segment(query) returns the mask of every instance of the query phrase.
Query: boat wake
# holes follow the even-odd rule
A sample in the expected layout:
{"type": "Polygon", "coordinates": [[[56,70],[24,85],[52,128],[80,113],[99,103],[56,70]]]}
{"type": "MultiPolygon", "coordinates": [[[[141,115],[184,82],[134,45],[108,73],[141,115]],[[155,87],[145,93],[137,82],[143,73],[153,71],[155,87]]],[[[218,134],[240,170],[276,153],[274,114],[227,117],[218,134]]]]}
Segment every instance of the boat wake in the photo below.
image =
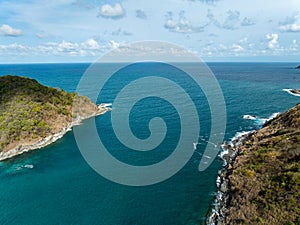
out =
{"type": "Polygon", "coordinates": [[[292,95],[295,96],[300,97],[300,94],[294,93],[293,90],[295,89],[283,89],[283,91],[287,92],[292,95]]]}

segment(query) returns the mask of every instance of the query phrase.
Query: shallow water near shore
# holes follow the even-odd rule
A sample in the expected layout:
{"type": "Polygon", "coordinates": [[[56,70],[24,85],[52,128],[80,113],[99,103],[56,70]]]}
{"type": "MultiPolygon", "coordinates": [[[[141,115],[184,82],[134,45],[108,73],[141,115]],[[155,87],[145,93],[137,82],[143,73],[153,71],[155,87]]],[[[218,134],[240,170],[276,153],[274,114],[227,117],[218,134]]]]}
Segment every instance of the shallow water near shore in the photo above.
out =
{"type": "MultiPolygon", "coordinates": [[[[67,133],[62,139],[42,149],[26,153],[17,157],[0,163],[0,224],[130,224],[199,224],[204,223],[216,191],[216,179],[218,171],[221,167],[223,162],[217,158],[211,166],[204,172],[198,172],[198,166],[209,135],[209,125],[205,119],[207,111],[207,104],[201,100],[198,104],[202,117],[201,126],[201,136],[195,153],[186,166],[178,174],[163,182],[155,185],[143,187],[129,187],[113,183],[100,176],[89,167],[80,154],[72,131],[67,133]]],[[[299,102],[299,97],[288,94],[283,89],[299,88],[300,78],[300,71],[294,69],[295,63],[210,63],[209,66],[216,76],[223,91],[227,108],[227,127],[225,139],[229,140],[235,133],[260,128],[259,121],[243,118],[244,115],[250,115],[262,119],[270,117],[273,113],[285,111],[299,102]]],[[[67,91],[75,91],[80,78],[89,65],[85,64],[33,64],[29,65],[0,65],[0,75],[11,74],[26,76],[36,79],[43,84],[54,87],[59,87],[67,91]]],[[[116,157],[123,161],[138,164],[147,164],[159,161],[170,153],[178,140],[170,138],[164,145],[164,151],[144,155],[145,159],[131,152],[119,151],[120,146],[109,129],[111,112],[95,118],[98,129],[102,134],[102,139],[116,157]]],[[[144,107],[137,107],[133,113],[137,115],[138,121],[133,123],[132,131],[145,138],[148,134],[145,124],[149,119],[149,115],[163,115],[168,122],[178,119],[172,112],[173,108],[166,104],[166,108],[157,107],[155,111],[151,110],[145,113],[144,107]]],[[[113,102],[112,96],[123,83],[119,81],[118,85],[109,87],[97,102],[113,102]]],[[[171,123],[171,129],[174,138],[180,128],[177,123],[171,123]]],[[[152,106],[159,103],[156,98],[142,103],[152,106]]],[[[123,82],[128,82],[125,76],[123,82]]]]}

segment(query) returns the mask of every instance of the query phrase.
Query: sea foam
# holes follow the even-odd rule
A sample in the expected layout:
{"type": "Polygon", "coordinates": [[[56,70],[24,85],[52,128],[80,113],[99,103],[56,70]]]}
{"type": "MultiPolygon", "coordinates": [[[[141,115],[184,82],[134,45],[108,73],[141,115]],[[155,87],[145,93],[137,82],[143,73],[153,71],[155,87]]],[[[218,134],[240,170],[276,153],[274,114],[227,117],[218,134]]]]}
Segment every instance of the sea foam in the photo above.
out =
{"type": "Polygon", "coordinates": [[[248,120],[253,120],[258,126],[262,126],[267,122],[272,119],[278,116],[279,114],[280,116],[280,112],[275,112],[277,113],[274,113],[267,118],[262,118],[258,116],[246,114],[247,115],[243,115],[243,119],[248,120]]]}
{"type": "Polygon", "coordinates": [[[292,95],[295,96],[300,97],[300,94],[293,93],[292,90],[294,89],[281,89],[286,92],[287,92],[292,95]]]}

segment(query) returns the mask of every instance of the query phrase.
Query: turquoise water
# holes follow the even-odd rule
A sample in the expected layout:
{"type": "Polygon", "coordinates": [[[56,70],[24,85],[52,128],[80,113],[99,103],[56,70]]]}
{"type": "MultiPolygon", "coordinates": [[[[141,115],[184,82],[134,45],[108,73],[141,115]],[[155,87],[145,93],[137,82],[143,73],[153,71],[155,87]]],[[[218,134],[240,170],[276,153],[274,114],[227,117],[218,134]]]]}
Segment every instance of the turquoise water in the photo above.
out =
{"type": "MultiPolygon", "coordinates": [[[[43,149],[27,153],[15,158],[0,163],[0,224],[143,224],[200,224],[204,222],[216,190],[215,180],[222,163],[217,157],[214,162],[205,172],[198,172],[199,161],[206,145],[205,141],[198,140],[197,151],[184,168],[174,176],[164,182],[150,186],[142,187],[132,187],[120,185],[107,180],[91,169],[81,156],[72,131],[55,143],[43,149]]],[[[284,111],[299,102],[299,97],[292,96],[281,90],[287,88],[299,88],[300,80],[300,71],[294,69],[295,63],[210,63],[210,67],[218,79],[224,95],[227,108],[227,127],[224,139],[228,140],[238,132],[256,129],[261,125],[256,121],[242,119],[244,115],[248,114],[267,119],[272,113],[284,111]]],[[[161,149],[142,155],[124,148],[116,138],[110,126],[110,112],[96,118],[96,124],[102,140],[113,155],[122,161],[138,165],[145,165],[160,161],[169,155],[176,144],[180,127],[177,121],[178,117],[171,106],[162,100],[153,98],[142,101],[135,108],[132,113],[132,130],[140,139],[149,136],[149,131],[145,128],[151,115],[162,116],[171,129],[161,149]]],[[[29,65],[0,65],[0,75],[11,74],[26,76],[34,78],[45,85],[62,88],[67,91],[74,91],[82,75],[89,65],[85,64],[31,64],[29,65]]],[[[177,76],[177,82],[190,89],[191,95],[200,95],[200,100],[194,99],[202,118],[200,122],[201,126],[201,138],[208,140],[210,124],[206,120],[209,115],[207,110],[208,106],[201,91],[188,87],[189,82],[185,77],[177,76]]],[[[115,95],[122,86],[130,81],[132,74],[112,81],[99,98],[98,102],[112,102],[115,95]]],[[[168,73],[163,65],[158,64],[154,67],[161,73],[168,73]]],[[[108,63],[105,67],[110,68],[108,63]]]]}

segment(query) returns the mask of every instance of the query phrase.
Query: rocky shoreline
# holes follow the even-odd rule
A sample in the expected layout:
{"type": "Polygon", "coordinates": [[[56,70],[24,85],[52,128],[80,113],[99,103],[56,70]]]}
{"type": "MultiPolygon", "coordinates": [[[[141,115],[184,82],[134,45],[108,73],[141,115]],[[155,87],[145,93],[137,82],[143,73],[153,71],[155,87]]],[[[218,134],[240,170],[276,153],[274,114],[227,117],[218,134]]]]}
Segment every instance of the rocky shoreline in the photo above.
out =
{"type": "Polygon", "coordinates": [[[242,143],[246,142],[249,138],[255,131],[250,131],[248,132],[244,132],[237,135],[229,142],[225,142],[222,146],[222,153],[218,156],[224,161],[223,168],[219,171],[218,176],[216,182],[217,187],[217,191],[215,199],[213,203],[213,206],[208,215],[206,223],[208,225],[221,225],[224,221],[227,210],[227,206],[230,200],[229,183],[229,175],[231,174],[233,165],[235,160],[237,156],[240,152],[240,148],[239,147],[242,143]]]}
{"type": "Polygon", "coordinates": [[[299,160],[300,152],[300,103],[289,110],[266,122],[261,129],[247,133],[246,132],[235,136],[232,141],[223,145],[223,150],[220,155],[224,162],[224,166],[219,172],[217,179],[217,184],[218,190],[212,208],[209,213],[207,218],[206,223],[210,225],[241,224],[298,224],[300,220],[298,208],[300,201],[300,188],[299,190],[300,180],[299,160]]]}
{"type": "Polygon", "coordinates": [[[71,131],[72,127],[79,125],[85,120],[96,116],[101,115],[112,109],[107,106],[110,106],[110,104],[101,104],[97,106],[97,111],[94,113],[84,117],[78,117],[66,126],[64,127],[59,131],[54,134],[52,134],[34,143],[30,144],[23,145],[19,145],[16,147],[4,152],[0,152],[0,161],[6,160],[26,152],[42,148],[53,143],[64,136],[68,131],[71,131]]]}

